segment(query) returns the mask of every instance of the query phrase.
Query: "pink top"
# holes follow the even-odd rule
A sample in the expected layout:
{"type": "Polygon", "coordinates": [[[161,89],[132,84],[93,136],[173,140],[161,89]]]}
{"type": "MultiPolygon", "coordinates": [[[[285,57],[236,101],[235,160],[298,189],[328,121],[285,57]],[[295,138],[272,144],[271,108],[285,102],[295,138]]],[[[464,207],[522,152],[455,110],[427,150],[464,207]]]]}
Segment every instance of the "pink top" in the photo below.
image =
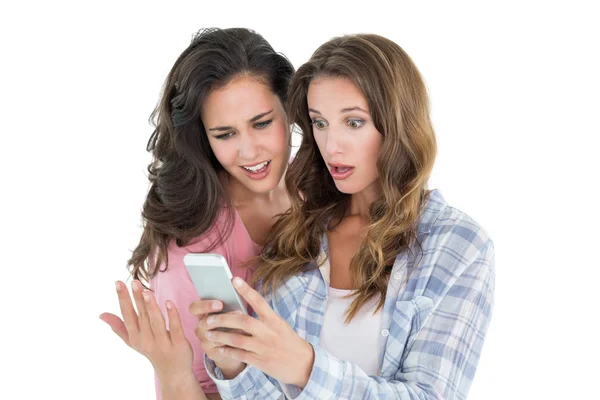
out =
{"type": "MultiPolygon", "coordinates": [[[[212,228],[202,236],[185,247],[180,248],[172,241],[168,251],[168,267],[166,271],[160,272],[151,280],[150,285],[155,294],[158,303],[163,315],[167,316],[165,301],[170,300],[175,304],[180,315],[185,335],[190,343],[194,353],[193,362],[193,370],[205,393],[218,393],[216,386],[206,373],[203,361],[204,352],[200,346],[199,340],[194,333],[198,320],[189,310],[190,304],[199,299],[198,295],[183,262],[183,257],[188,253],[203,253],[226,227],[227,212],[221,212],[212,228]]],[[[246,281],[250,278],[252,271],[240,266],[254,256],[259,254],[261,246],[253,242],[239,215],[236,210],[231,235],[222,243],[218,244],[209,252],[224,255],[231,269],[232,275],[240,277],[246,281]]],[[[162,399],[160,383],[155,377],[156,391],[158,400],[162,399]]]]}

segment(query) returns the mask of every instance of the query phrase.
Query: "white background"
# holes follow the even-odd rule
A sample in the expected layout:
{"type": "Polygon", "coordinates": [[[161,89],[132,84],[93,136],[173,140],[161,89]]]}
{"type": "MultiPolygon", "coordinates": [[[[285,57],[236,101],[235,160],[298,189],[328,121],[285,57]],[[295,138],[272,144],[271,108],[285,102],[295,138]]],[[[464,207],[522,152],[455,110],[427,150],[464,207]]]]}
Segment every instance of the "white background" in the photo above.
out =
{"type": "Polygon", "coordinates": [[[148,361],[127,347],[96,317],[103,311],[118,311],[113,281],[127,278],[125,264],[140,235],[140,212],[147,188],[145,169],[151,158],[144,149],[151,130],[146,120],[158,100],[161,87],[172,64],[199,28],[244,26],[255,29],[299,67],[323,41],[344,33],[373,32],[392,38],[408,52],[422,72],[431,94],[432,116],[439,143],[439,154],[430,187],[439,188],[450,203],[471,215],[489,231],[496,244],[497,289],[495,310],[470,399],[557,399],[600,398],[597,393],[598,351],[599,216],[598,205],[599,70],[599,15],[590,2],[380,2],[279,1],[275,3],[218,1],[110,1],[96,2],[3,2],[0,11],[0,135],[0,223],[1,369],[0,398],[123,399],[150,399],[154,391],[152,371],[148,361]]]}

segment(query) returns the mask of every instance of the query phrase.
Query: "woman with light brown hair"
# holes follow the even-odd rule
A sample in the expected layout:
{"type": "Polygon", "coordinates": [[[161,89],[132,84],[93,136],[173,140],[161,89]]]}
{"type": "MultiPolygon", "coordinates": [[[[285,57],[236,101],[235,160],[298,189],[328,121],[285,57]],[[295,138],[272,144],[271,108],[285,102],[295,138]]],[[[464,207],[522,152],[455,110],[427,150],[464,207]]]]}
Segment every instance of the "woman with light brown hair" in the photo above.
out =
{"type": "Polygon", "coordinates": [[[261,262],[254,276],[265,299],[239,279],[234,280],[241,295],[251,304],[258,318],[241,315],[207,315],[211,302],[196,302],[191,309],[201,318],[196,333],[202,342],[219,344],[219,352],[207,352],[206,368],[224,398],[275,399],[285,393],[288,397],[305,399],[328,398],[465,399],[473,379],[491,314],[494,288],[494,247],[486,232],[464,213],[448,205],[439,192],[426,189],[436,154],[436,142],[430,119],[427,89],[413,61],[396,43],[377,35],[350,35],[333,39],[321,46],[295,74],[288,99],[288,116],[302,129],[303,137],[300,148],[285,177],[292,208],[276,223],[261,254],[261,262]],[[218,365],[225,358],[239,361],[241,373],[224,375],[218,365]],[[245,333],[223,331],[218,328],[244,329],[245,333]]]}

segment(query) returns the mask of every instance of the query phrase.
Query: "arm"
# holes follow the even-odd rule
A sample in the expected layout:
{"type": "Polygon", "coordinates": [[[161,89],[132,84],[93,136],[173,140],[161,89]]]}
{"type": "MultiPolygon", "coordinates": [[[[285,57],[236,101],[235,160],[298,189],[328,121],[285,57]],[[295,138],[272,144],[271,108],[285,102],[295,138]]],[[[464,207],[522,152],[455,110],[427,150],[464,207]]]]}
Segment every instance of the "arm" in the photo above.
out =
{"type": "MultiPolygon", "coordinates": [[[[174,303],[181,316],[183,331],[193,350],[193,358],[192,369],[203,391],[208,394],[217,392],[217,387],[207,374],[205,369],[203,360],[206,349],[201,339],[196,335],[195,331],[199,320],[198,316],[192,313],[190,308],[191,304],[197,302],[200,298],[183,262],[183,258],[188,252],[193,253],[205,252],[218,238],[217,234],[221,228],[221,221],[220,219],[211,231],[196,239],[184,249],[169,248],[169,260],[168,267],[158,272],[151,282],[151,286],[164,313],[164,302],[169,299],[174,303]]],[[[217,253],[225,257],[230,265],[236,264],[232,260],[234,256],[231,247],[231,239],[224,242],[220,242],[211,248],[211,253],[217,253]]],[[[161,400],[161,395],[163,391],[161,387],[162,381],[156,376],[156,386],[157,400],[161,400]]]]}
{"type": "Polygon", "coordinates": [[[174,304],[170,301],[166,303],[167,314],[169,319],[168,330],[164,318],[152,293],[144,290],[138,280],[132,283],[134,297],[137,308],[137,313],[134,308],[126,286],[121,282],[117,282],[117,289],[123,320],[113,314],[105,313],[100,316],[126,344],[146,357],[153,365],[157,378],[165,384],[161,393],[168,399],[188,399],[203,400],[207,399],[192,371],[192,349],[184,335],[179,314],[174,304]]]}
{"type": "Polygon", "coordinates": [[[278,382],[265,374],[260,370],[254,366],[248,365],[236,376],[230,379],[227,379],[213,361],[205,354],[205,364],[207,372],[217,385],[220,394],[223,399],[236,399],[277,400],[282,398],[282,391],[278,382]]]}
{"type": "MultiPolygon", "coordinates": [[[[240,372],[232,374],[224,372],[207,353],[204,360],[207,373],[216,384],[223,399],[282,399],[282,391],[278,382],[253,365],[247,364],[240,372]]],[[[262,314],[275,314],[271,308],[271,296],[267,295],[265,299],[257,292],[250,288],[246,283],[241,289],[237,284],[236,289],[254,310],[254,316],[231,316],[223,315],[216,317],[211,326],[202,326],[201,332],[218,327],[226,320],[230,321],[235,319],[238,323],[243,320],[247,321],[237,325],[238,329],[248,332],[258,325],[260,315],[257,311],[263,310],[262,314]],[[248,292],[254,294],[248,297],[248,292]]],[[[229,334],[214,331],[213,340],[216,334],[218,343],[219,337],[232,338],[229,334]]],[[[226,352],[220,354],[221,358],[224,354],[229,358],[233,349],[229,348],[226,352]]],[[[291,329],[283,320],[282,322],[287,328],[291,329]]],[[[202,321],[199,327],[207,322],[202,321]]],[[[230,325],[231,330],[236,328],[230,325]]]]}
{"type": "Polygon", "coordinates": [[[217,394],[205,394],[202,389],[195,375],[190,370],[190,374],[176,381],[175,380],[165,381],[165,384],[161,386],[161,395],[163,400],[206,400],[221,399],[217,394]]]}
{"type": "MultiPolygon", "coordinates": [[[[386,356],[401,358],[398,371],[388,378],[368,376],[354,364],[340,360],[316,346],[305,349],[306,342],[299,338],[291,329],[256,292],[245,285],[237,289],[258,314],[260,320],[242,316],[219,316],[215,326],[242,329],[253,335],[249,337],[219,332],[214,339],[228,345],[225,355],[249,364],[235,379],[225,380],[207,359],[207,369],[215,381],[223,398],[268,399],[278,398],[282,391],[290,398],[307,399],[370,398],[389,399],[465,399],[472,380],[489,321],[494,290],[493,247],[489,241],[476,255],[436,306],[410,342],[397,348],[388,348],[386,356]]],[[[432,306],[431,299],[421,296],[420,301],[414,300],[410,305],[415,313],[420,306],[432,306]]]]}
{"type": "Polygon", "coordinates": [[[402,358],[399,369],[391,380],[387,381],[380,377],[368,376],[354,364],[338,360],[322,349],[315,347],[315,359],[311,375],[306,386],[302,391],[296,390],[297,399],[326,398],[353,398],[357,397],[407,399],[465,399],[474,375],[489,322],[493,300],[494,280],[493,262],[494,264],[493,245],[489,242],[480,252],[477,258],[467,267],[430,315],[412,341],[408,343],[406,349],[400,349],[397,356],[402,358]]]}
{"type": "MultiPolygon", "coordinates": [[[[176,392],[179,384],[195,393],[192,383],[193,380],[203,392],[216,392],[216,387],[206,374],[203,363],[204,350],[194,332],[197,322],[197,318],[189,312],[189,307],[192,302],[198,300],[198,296],[186,270],[174,256],[167,271],[158,273],[152,280],[151,286],[162,313],[166,316],[165,301],[170,300],[178,311],[180,315],[183,334],[189,343],[193,352],[192,367],[190,371],[190,376],[181,377],[181,381],[172,382],[164,381],[155,370],[155,383],[157,400],[168,400],[167,394],[176,392]],[[163,385],[169,386],[167,389],[163,385]]],[[[169,398],[181,398],[181,394],[169,398]]]]}

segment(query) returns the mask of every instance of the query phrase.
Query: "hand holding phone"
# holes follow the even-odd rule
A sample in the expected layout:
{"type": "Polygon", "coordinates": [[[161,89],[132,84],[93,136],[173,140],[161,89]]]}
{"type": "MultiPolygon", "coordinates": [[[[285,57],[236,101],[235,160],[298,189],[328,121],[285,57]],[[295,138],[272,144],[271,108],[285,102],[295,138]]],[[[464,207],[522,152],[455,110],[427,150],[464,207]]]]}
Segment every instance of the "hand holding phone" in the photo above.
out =
{"type": "Polygon", "coordinates": [[[242,300],[232,284],[232,274],[226,260],[222,255],[209,253],[199,254],[190,253],[185,256],[183,260],[198,294],[202,300],[217,300],[223,303],[222,313],[234,311],[240,311],[247,315],[248,313],[242,300]]]}
{"type": "MultiPolygon", "coordinates": [[[[239,361],[224,357],[218,350],[224,345],[208,340],[206,334],[212,330],[206,325],[206,320],[211,314],[238,311],[248,314],[243,302],[231,282],[232,274],[224,257],[219,254],[189,254],[184,257],[184,263],[201,300],[193,303],[190,307],[190,311],[200,319],[194,333],[199,338],[202,348],[221,370],[225,378],[229,379],[235,377],[245,368],[246,364],[239,361]],[[218,300],[222,305],[217,309],[212,308],[216,302],[210,300],[218,300]]],[[[223,328],[217,330],[230,331],[229,329],[223,328]]]]}

